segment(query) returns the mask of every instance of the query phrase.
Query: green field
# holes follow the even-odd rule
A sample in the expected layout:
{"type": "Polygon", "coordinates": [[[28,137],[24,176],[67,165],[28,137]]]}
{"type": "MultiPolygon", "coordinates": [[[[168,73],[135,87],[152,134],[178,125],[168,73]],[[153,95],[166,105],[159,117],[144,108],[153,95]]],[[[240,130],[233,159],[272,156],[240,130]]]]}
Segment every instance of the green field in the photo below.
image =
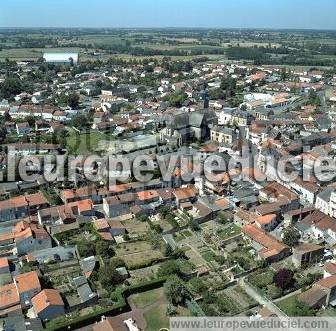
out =
{"type": "Polygon", "coordinates": [[[161,329],[162,328],[166,328],[169,326],[169,322],[168,318],[165,313],[166,307],[166,305],[162,304],[144,313],[144,316],[146,320],[147,324],[145,331],[157,331],[161,329]]]}
{"type": "Polygon", "coordinates": [[[284,312],[288,315],[290,316],[292,311],[294,311],[297,305],[297,300],[296,302],[297,296],[298,295],[292,295],[276,303],[277,306],[284,312]]]}
{"type": "Polygon", "coordinates": [[[111,141],[114,139],[112,135],[99,132],[82,133],[80,134],[72,131],[67,139],[67,148],[70,153],[81,155],[87,155],[96,153],[101,151],[99,144],[104,141],[111,141]]]}
{"type": "Polygon", "coordinates": [[[163,288],[158,288],[160,289],[156,289],[149,291],[136,294],[132,297],[132,299],[137,307],[141,309],[142,309],[154,303],[160,299],[164,294],[163,288]]]}
{"type": "Polygon", "coordinates": [[[225,240],[231,237],[233,237],[241,233],[241,229],[237,226],[234,224],[233,224],[228,227],[222,230],[219,230],[217,233],[219,237],[221,240],[225,240]]]}

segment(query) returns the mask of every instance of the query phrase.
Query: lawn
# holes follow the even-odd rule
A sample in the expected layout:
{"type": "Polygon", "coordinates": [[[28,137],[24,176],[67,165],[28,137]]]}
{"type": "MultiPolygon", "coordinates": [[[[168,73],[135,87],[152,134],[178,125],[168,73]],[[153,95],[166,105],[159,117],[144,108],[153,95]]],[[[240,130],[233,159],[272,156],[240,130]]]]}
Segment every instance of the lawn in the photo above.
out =
{"type": "Polygon", "coordinates": [[[228,227],[224,229],[219,230],[217,233],[219,237],[221,240],[225,240],[231,237],[233,237],[238,235],[241,233],[241,229],[237,225],[233,224],[228,227]]]}
{"type": "Polygon", "coordinates": [[[87,155],[95,153],[102,150],[100,144],[104,141],[111,141],[114,139],[112,135],[93,131],[89,133],[82,133],[80,134],[73,131],[67,139],[67,147],[70,152],[80,155],[81,154],[87,155]]]}
{"type": "Polygon", "coordinates": [[[132,299],[137,307],[137,308],[142,309],[148,306],[153,304],[157,301],[163,296],[164,296],[164,292],[163,288],[158,288],[160,289],[156,289],[145,292],[139,293],[132,296],[132,299]]]}
{"type": "Polygon", "coordinates": [[[296,302],[297,296],[298,295],[292,295],[282,300],[277,302],[276,305],[284,312],[289,316],[292,314],[289,312],[295,311],[297,306],[297,300],[296,302]]]}
{"type": "Polygon", "coordinates": [[[169,327],[169,319],[166,315],[166,305],[164,304],[160,304],[154,308],[144,313],[144,316],[146,320],[147,324],[145,331],[157,331],[161,329],[161,328],[165,328],[169,327]]]}

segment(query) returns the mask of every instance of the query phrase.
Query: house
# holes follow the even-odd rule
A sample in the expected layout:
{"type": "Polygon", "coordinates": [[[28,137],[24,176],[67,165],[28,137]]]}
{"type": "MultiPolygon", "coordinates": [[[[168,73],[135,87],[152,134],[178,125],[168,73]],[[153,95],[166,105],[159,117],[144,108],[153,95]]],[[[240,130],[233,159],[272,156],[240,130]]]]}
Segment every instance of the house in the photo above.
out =
{"type": "Polygon", "coordinates": [[[225,127],[220,127],[214,126],[216,127],[212,128],[210,132],[212,142],[213,141],[215,141],[219,143],[229,144],[230,145],[234,143],[237,140],[238,136],[234,129],[229,128],[225,127]]]}
{"type": "Polygon", "coordinates": [[[124,225],[120,222],[116,221],[109,221],[110,228],[110,232],[113,236],[117,236],[124,235],[126,233],[126,229],[124,225]]]}
{"type": "Polygon", "coordinates": [[[334,240],[336,240],[336,219],[332,218],[317,210],[315,210],[312,212],[302,220],[296,223],[296,227],[300,232],[303,238],[318,240],[324,240],[331,243],[333,245],[334,240]]]}
{"type": "Polygon", "coordinates": [[[16,125],[16,129],[18,136],[24,136],[28,135],[31,131],[31,129],[28,123],[29,122],[23,122],[21,123],[17,123],[16,125]]]}
{"type": "Polygon", "coordinates": [[[245,111],[239,110],[237,110],[233,112],[233,115],[231,119],[231,124],[240,126],[245,127],[251,124],[251,123],[254,119],[254,116],[250,113],[245,111]]]}
{"type": "Polygon", "coordinates": [[[298,301],[303,303],[309,307],[314,309],[318,309],[324,306],[326,306],[327,294],[325,290],[317,286],[313,286],[313,287],[299,294],[297,298],[298,301]]]}
{"type": "Polygon", "coordinates": [[[63,224],[67,224],[72,223],[76,221],[76,216],[80,215],[79,214],[78,206],[74,206],[62,205],[61,206],[57,206],[43,209],[38,211],[38,220],[40,225],[58,224],[62,223],[63,224]]]}
{"type": "Polygon", "coordinates": [[[13,283],[2,286],[0,286],[0,316],[4,315],[9,309],[15,307],[19,307],[21,311],[19,292],[18,294],[17,286],[13,283]]]}
{"type": "Polygon", "coordinates": [[[20,255],[26,254],[32,251],[37,250],[44,249],[52,247],[52,240],[48,233],[44,228],[40,227],[35,224],[29,224],[25,222],[20,222],[14,226],[13,231],[15,242],[17,254],[20,255]]]}
{"type": "Polygon", "coordinates": [[[265,215],[256,217],[255,222],[256,225],[263,230],[269,232],[271,231],[278,225],[277,216],[276,214],[269,214],[265,215]]]}
{"type": "Polygon", "coordinates": [[[326,263],[324,267],[324,273],[323,278],[326,278],[336,274],[336,264],[332,262],[328,262],[330,263],[326,263]]]}
{"type": "Polygon", "coordinates": [[[112,217],[110,218],[117,217],[123,215],[130,214],[130,207],[135,205],[135,200],[136,202],[137,197],[135,193],[124,193],[126,194],[122,194],[114,196],[103,198],[103,207],[104,211],[108,217],[112,217]]]}
{"type": "Polygon", "coordinates": [[[98,301],[98,297],[97,293],[93,292],[87,280],[84,276],[80,276],[73,278],[72,283],[76,290],[79,297],[81,304],[85,303],[86,305],[90,305],[94,304],[98,301]]]}
{"type": "Polygon", "coordinates": [[[218,125],[223,126],[227,125],[233,122],[232,121],[232,120],[234,112],[237,109],[235,108],[223,108],[222,110],[217,113],[218,119],[218,125]]]}
{"type": "Polygon", "coordinates": [[[29,307],[31,304],[31,299],[41,291],[41,285],[36,271],[31,271],[31,272],[20,274],[14,277],[14,284],[16,285],[20,298],[21,306],[24,307],[29,307]]]}
{"type": "Polygon", "coordinates": [[[195,202],[197,198],[195,188],[191,186],[187,186],[189,187],[181,188],[177,188],[173,193],[175,197],[177,207],[183,210],[184,209],[191,209],[193,206],[193,202],[195,202]]]}
{"type": "Polygon", "coordinates": [[[111,232],[111,228],[107,220],[105,219],[95,219],[93,222],[93,226],[96,230],[103,240],[110,241],[114,240],[111,232]]]}
{"type": "Polygon", "coordinates": [[[5,257],[0,257],[0,275],[4,274],[8,274],[10,272],[9,263],[8,259],[5,257]]]}
{"type": "Polygon", "coordinates": [[[248,239],[252,242],[252,246],[256,249],[259,257],[260,258],[270,263],[278,261],[290,255],[290,248],[286,245],[261,229],[253,225],[244,225],[242,229],[243,236],[248,239]]]}
{"type": "Polygon", "coordinates": [[[323,213],[332,217],[336,217],[336,193],[333,188],[327,186],[324,190],[319,193],[316,197],[315,208],[323,213]]]}
{"type": "Polygon", "coordinates": [[[164,188],[156,190],[159,196],[159,199],[160,203],[166,206],[171,206],[175,205],[175,197],[173,193],[173,189],[169,188],[164,188]]]}
{"type": "Polygon", "coordinates": [[[93,331],[116,331],[115,327],[114,329],[113,326],[113,321],[112,317],[102,317],[102,320],[99,322],[93,325],[93,331]]]}
{"type": "Polygon", "coordinates": [[[73,202],[67,204],[67,206],[73,210],[76,208],[78,209],[79,215],[84,216],[95,216],[95,211],[93,203],[91,199],[84,199],[86,200],[82,200],[73,202]]]}
{"type": "Polygon", "coordinates": [[[25,217],[28,215],[28,204],[26,198],[23,196],[17,196],[7,200],[0,201],[0,221],[4,222],[25,217]]]}
{"type": "Polygon", "coordinates": [[[326,307],[330,305],[334,307],[336,304],[336,275],[334,274],[320,280],[313,284],[312,288],[302,293],[298,296],[298,300],[308,305],[309,307],[316,308],[326,307]]]}
{"type": "Polygon", "coordinates": [[[299,245],[293,248],[292,253],[292,261],[294,265],[298,268],[320,262],[323,257],[324,251],[324,247],[319,245],[308,243],[300,243],[299,245]]]}
{"type": "Polygon", "coordinates": [[[50,320],[54,318],[65,314],[64,306],[64,303],[61,296],[57,290],[51,289],[45,289],[35,296],[32,299],[33,310],[38,317],[43,320],[50,320]]]}
{"type": "Polygon", "coordinates": [[[68,203],[82,200],[91,199],[94,204],[101,204],[102,202],[103,197],[105,197],[113,195],[113,193],[108,190],[104,188],[99,188],[99,189],[92,185],[88,185],[90,186],[84,186],[79,188],[69,189],[68,189],[61,191],[60,197],[65,204],[69,204],[68,203]]]}
{"type": "Polygon", "coordinates": [[[250,126],[246,128],[246,138],[253,143],[253,144],[258,145],[266,141],[266,140],[269,135],[269,130],[266,125],[263,124],[258,122],[253,122],[250,126]]]}
{"type": "Polygon", "coordinates": [[[296,180],[290,183],[291,188],[295,190],[300,196],[301,200],[303,200],[303,202],[307,202],[313,205],[315,204],[315,201],[319,191],[320,191],[320,187],[316,184],[305,181],[304,182],[300,176],[296,180]]]}

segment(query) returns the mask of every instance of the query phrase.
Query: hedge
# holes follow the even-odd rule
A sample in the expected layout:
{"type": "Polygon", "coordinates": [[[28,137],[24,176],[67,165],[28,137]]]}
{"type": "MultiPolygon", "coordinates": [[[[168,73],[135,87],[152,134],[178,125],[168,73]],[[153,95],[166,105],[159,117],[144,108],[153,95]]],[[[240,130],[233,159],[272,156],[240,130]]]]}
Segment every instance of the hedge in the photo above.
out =
{"type": "Polygon", "coordinates": [[[117,315],[131,310],[126,300],[126,298],[130,295],[151,290],[161,287],[166,281],[167,277],[160,278],[137,285],[134,285],[124,289],[120,294],[120,298],[118,298],[118,303],[112,306],[98,310],[84,316],[80,316],[75,318],[70,321],[58,321],[56,320],[48,322],[45,329],[51,331],[59,331],[72,330],[83,327],[101,320],[99,318],[103,315],[110,315],[108,316],[117,315]]]}

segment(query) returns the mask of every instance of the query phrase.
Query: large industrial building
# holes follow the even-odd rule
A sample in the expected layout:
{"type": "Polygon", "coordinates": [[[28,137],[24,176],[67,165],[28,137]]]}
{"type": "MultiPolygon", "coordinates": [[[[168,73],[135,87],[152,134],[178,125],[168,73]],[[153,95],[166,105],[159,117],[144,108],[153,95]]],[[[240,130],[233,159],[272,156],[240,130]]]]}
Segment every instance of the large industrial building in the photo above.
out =
{"type": "Polygon", "coordinates": [[[43,54],[43,58],[47,63],[60,64],[71,64],[75,65],[78,64],[79,58],[78,53],[58,52],[60,53],[50,52],[46,52],[43,54]]]}

